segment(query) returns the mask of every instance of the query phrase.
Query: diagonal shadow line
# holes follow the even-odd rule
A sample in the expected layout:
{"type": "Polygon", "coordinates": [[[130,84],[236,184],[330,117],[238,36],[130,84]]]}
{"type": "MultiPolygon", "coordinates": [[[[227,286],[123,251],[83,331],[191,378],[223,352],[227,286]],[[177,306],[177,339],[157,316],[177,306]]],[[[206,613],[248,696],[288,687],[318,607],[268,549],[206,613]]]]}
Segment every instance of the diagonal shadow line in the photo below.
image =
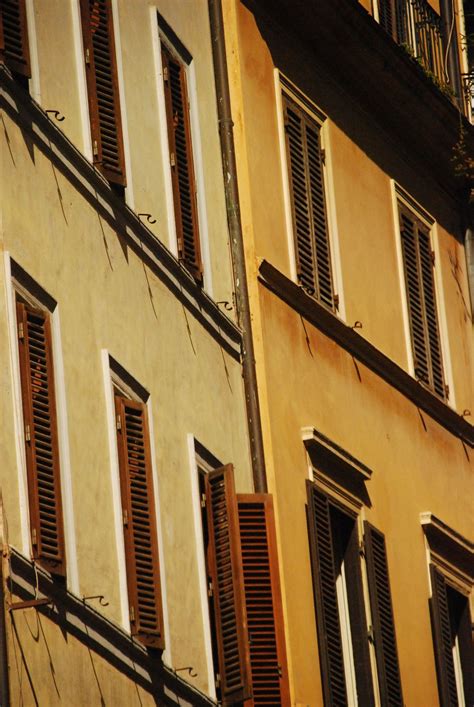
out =
{"type": "Polygon", "coordinates": [[[31,675],[25,656],[16,625],[15,618],[12,612],[10,612],[12,626],[15,636],[17,642],[19,647],[22,660],[28,680],[36,707],[39,707],[39,703],[37,697],[36,690],[35,690],[31,675]]]}

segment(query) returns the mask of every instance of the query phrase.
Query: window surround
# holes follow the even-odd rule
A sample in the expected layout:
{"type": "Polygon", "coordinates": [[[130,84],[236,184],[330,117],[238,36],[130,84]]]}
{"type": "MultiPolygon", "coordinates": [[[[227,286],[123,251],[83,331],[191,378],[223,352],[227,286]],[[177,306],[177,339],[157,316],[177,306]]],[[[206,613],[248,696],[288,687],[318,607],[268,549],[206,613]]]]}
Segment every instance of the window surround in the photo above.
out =
{"type": "Polygon", "coordinates": [[[117,388],[132,400],[146,404],[148,423],[151,466],[156,524],[161,585],[161,597],[163,613],[163,627],[165,646],[162,656],[163,663],[172,667],[172,660],[166,585],[165,558],[160,510],[159,489],[153,428],[152,403],[150,394],[106,349],[102,349],[101,354],[103,373],[109,452],[115,531],[121,616],[121,626],[125,631],[130,632],[130,623],[123,525],[119,462],[115,418],[114,387],[117,388]]]}
{"type": "Polygon", "coordinates": [[[158,13],[156,7],[150,7],[157,94],[163,177],[166,203],[168,238],[168,248],[178,258],[178,243],[170,160],[162,60],[161,49],[162,44],[181,61],[185,68],[187,89],[189,104],[189,115],[196,194],[197,216],[202,266],[203,288],[212,298],[213,290],[209,238],[209,231],[205,193],[204,158],[202,149],[195,64],[193,57],[182,43],[163,17],[158,13]]]}
{"type": "Polygon", "coordinates": [[[276,106],[283,198],[286,227],[290,274],[290,279],[298,285],[297,268],[297,263],[290,190],[289,169],[285,136],[283,100],[284,95],[297,104],[320,128],[321,146],[325,153],[325,161],[323,166],[324,180],[325,202],[333,290],[338,296],[338,304],[334,309],[333,314],[342,320],[346,320],[341,262],[340,245],[339,241],[333,171],[332,154],[330,139],[329,118],[316,105],[311,99],[307,96],[287,77],[279,69],[274,69],[275,102],[276,106]]]}
{"type": "Polygon", "coordinates": [[[10,344],[10,363],[15,435],[15,445],[18,474],[18,485],[22,550],[24,555],[31,558],[32,552],[28,492],[27,468],[24,437],[23,409],[18,346],[16,307],[15,297],[17,293],[32,306],[49,314],[54,377],[55,398],[57,419],[57,430],[64,540],[66,559],[66,581],[68,589],[75,594],[79,595],[79,582],[77,557],[75,541],[75,527],[70,457],[67,408],[64,369],[61,340],[59,309],[55,300],[19,265],[5,251],[4,258],[6,297],[6,311],[10,344]]]}
{"type": "MultiPolygon", "coordinates": [[[[420,220],[429,232],[431,247],[435,255],[435,265],[433,269],[433,275],[438,323],[443,375],[450,393],[442,401],[455,411],[456,407],[455,393],[449,344],[445,302],[441,268],[441,254],[439,242],[437,222],[404,189],[391,179],[392,208],[398,266],[399,280],[405,341],[406,359],[408,373],[415,379],[414,356],[412,347],[410,327],[410,319],[402,247],[399,214],[399,204],[413,213],[416,218],[420,220]]],[[[428,388],[435,396],[436,394],[429,386],[428,388]]]]}

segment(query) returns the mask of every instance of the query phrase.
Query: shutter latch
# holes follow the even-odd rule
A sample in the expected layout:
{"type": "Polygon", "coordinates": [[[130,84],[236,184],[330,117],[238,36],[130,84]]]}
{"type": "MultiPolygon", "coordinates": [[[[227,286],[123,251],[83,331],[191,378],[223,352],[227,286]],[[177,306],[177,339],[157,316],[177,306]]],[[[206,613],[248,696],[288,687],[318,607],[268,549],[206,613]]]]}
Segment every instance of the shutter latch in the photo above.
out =
{"type": "Polygon", "coordinates": [[[324,166],[326,163],[326,152],[324,148],[321,148],[320,151],[320,156],[321,162],[324,166]]]}
{"type": "Polygon", "coordinates": [[[94,140],[93,143],[93,154],[94,156],[98,156],[98,145],[97,140],[94,140]]]}
{"type": "Polygon", "coordinates": [[[435,264],[435,252],[433,249],[430,254],[431,258],[431,260],[433,267],[435,264]]]}
{"type": "Polygon", "coordinates": [[[175,154],[173,151],[170,155],[170,163],[171,167],[174,167],[176,164],[175,154]]]}
{"type": "Polygon", "coordinates": [[[340,300],[339,295],[335,293],[333,293],[333,299],[336,310],[339,310],[339,306],[340,300]]]}
{"type": "Polygon", "coordinates": [[[125,508],[122,512],[123,525],[127,526],[128,524],[128,512],[125,508]]]}
{"type": "Polygon", "coordinates": [[[367,635],[369,641],[374,644],[375,642],[375,638],[374,631],[372,626],[369,626],[368,630],[367,635]]]}
{"type": "Polygon", "coordinates": [[[37,546],[37,532],[35,528],[32,528],[31,533],[32,544],[33,546],[37,546]]]}
{"type": "Polygon", "coordinates": [[[122,429],[121,422],[121,416],[119,415],[117,415],[116,420],[116,426],[117,430],[121,430],[122,429]]]}
{"type": "Polygon", "coordinates": [[[85,61],[86,65],[89,65],[90,63],[90,52],[89,48],[87,48],[85,54],[85,61]]]}
{"type": "Polygon", "coordinates": [[[163,69],[163,80],[166,82],[168,82],[168,67],[165,66],[163,69]]]}
{"type": "Polygon", "coordinates": [[[24,329],[23,322],[20,322],[18,326],[18,336],[20,340],[24,339],[24,329]]]}
{"type": "Polygon", "coordinates": [[[445,394],[446,398],[449,398],[450,393],[450,389],[448,384],[445,384],[445,394]]]}
{"type": "Polygon", "coordinates": [[[359,544],[359,552],[360,556],[365,557],[365,543],[364,539],[362,539],[359,544]]]}
{"type": "Polygon", "coordinates": [[[30,427],[31,426],[27,425],[25,427],[25,439],[28,443],[31,440],[30,427]]]}
{"type": "Polygon", "coordinates": [[[216,688],[218,688],[220,687],[221,679],[220,674],[218,673],[216,673],[215,678],[215,684],[216,688]]]}
{"type": "Polygon", "coordinates": [[[213,586],[212,582],[209,582],[208,587],[208,595],[209,597],[213,597],[213,586]]]}
{"type": "Polygon", "coordinates": [[[201,507],[204,508],[206,507],[206,495],[204,492],[201,496],[201,507]]]}
{"type": "Polygon", "coordinates": [[[135,610],[133,605],[131,606],[130,607],[130,620],[131,622],[135,622],[135,610]]]}

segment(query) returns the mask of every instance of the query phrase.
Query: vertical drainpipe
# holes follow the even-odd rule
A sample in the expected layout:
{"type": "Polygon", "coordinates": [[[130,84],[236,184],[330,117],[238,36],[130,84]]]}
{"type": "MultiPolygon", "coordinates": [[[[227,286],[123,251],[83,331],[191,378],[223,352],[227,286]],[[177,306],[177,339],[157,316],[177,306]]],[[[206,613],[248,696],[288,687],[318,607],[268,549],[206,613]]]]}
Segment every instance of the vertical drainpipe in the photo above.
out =
{"type": "Polygon", "coordinates": [[[250,311],[240,210],[235,152],[230,101],[223,20],[221,0],[208,0],[209,12],[219,126],[227,212],[234,281],[236,306],[238,321],[242,331],[242,356],[243,374],[255,493],[265,493],[267,489],[262,434],[250,311]]]}
{"type": "Polygon", "coordinates": [[[3,581],[3,548],[0,544],[0,707],[10,707],[9,684],[8,663],[6,625],[5,604],[5,599],[3,581]]]}

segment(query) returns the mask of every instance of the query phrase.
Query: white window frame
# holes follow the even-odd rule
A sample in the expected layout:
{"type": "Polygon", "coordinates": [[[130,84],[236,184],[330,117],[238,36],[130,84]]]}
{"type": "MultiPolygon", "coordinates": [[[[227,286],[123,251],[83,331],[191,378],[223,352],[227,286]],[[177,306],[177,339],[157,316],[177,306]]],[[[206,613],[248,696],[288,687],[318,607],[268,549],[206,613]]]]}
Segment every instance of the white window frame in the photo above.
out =
{"type": "Polygon", "coordinates": [[[62,352],[59,307],[58,303],[51,311],[38,297],[34,296],[22,282],[13,277],[10,254],[5,251],[4,258],[7,324],[9,332],[10,364],[15,435],[15,445],[17,464],[22,552],[30,558],[32,555],[26,457],[24,439],[23,409],[18,342],[15,294],[19,294],[32,306],[49,314],[50,321],[57,423],[58,447],[66,563],[66,580],[68,589],[77,596],[79,592],[78,565],[75,538],[75,526],[70,457],[67,408],[63,357],[62,352]]]}
{"type": "Polygon", "coordinates": [[[119,360],[111,355],[107,349],[102,349],[101,354],[103,373],[110,465],[112,496],[113,507],[118,571],[119,590],[121,613],[121,624],[125,631],[130,632],[130,620],[123,526],[119,460],[117,442],[116,420],[114,398],[114,387],[118,388],[124,395],[137,402],[146,404],[148,423],[151,464],[158,547],[161,594],[163,613],[163,626],[165,646],[162,656],[163,663],[172,667],[171,642],[166,585],[165,560],[162,523],[160,510],[159,487],[154,439],[152,401],[150,393],[145,396],[138,392],[136,388],[121,378],[114,363],[119,360]]]}
{"type": "Polygon", "coordinates": [[[346,318],[345,301],[344,295],[339,234],[338,229],[335,192],[334,185],[332,154],[330,138],[329,118],[294,84],[278,69],[274,69],[275,98],[279,141],[280,164],[288,249],[290,273],[290,279],[298,285],[296,264],[297,260],[293,224],[289,176],[284,123],[283,94],[285,94],[305,111],[320,127],[321,148],[325,151],[325,160],[323,166],[325,197],[325,203],[330,251],[333,292],[338,295],[339,302],[333,313],[344,322],[346,318]]]}
{"type": "Polygon", "coordinates": [[[449,344],[445,299],[441,269],[441,255],[437,222],[403,188],[391,179],[392,210],[394,227],[403,322],[404,329],[407,369],[410,376],[415,377],[414,360],[410,330],[408,296],[406,288],[401,236],[401,230],[398,209],[400,203],[413,213],[429,230],[431,247],[435,255],[435,264],[433,268],[435,295],[443,369],[444,380],[449,389],[449,393],[444,402],[455,410],[456,400],[452,370],[452,362],[449,344]]]}

